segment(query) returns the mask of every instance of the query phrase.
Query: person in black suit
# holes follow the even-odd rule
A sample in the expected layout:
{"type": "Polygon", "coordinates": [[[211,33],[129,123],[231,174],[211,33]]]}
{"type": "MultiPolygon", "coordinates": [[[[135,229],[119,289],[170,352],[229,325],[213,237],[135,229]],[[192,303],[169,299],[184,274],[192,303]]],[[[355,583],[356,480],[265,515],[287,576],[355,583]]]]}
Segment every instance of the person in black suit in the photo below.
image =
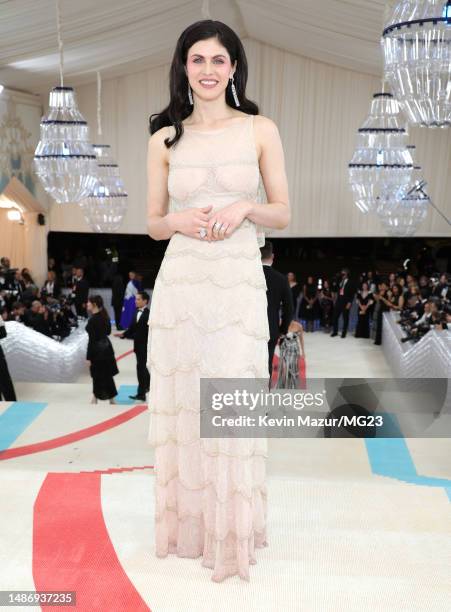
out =
{"type": "MultiPolygon", "coordinates": [[[[2,348],[0,345],[0,401],[16,401],[16,396],[13,384],[10,375],[8,367],[4,353],[2,348]]],[[[4,339],[7,336],[6,327],[3,320],[0,315],[0,340],[4,339]]]]}
{"type": "Polygon", "coordinates": [[[116,334],[117,337],[134,339],[134,350],[137,362],[137,368],[138,388],[135,396],[128,396],[134,400],[146,401],[146,394],[149,390],[150,386],[150,375],[146,365],[147,359],[148,326],[149,318],[149,311],[148,304],[150,299],[148,293],[142,291],[137,294],[135,299],[137,310],[134,316],[132,323],[128,329],[121,334],[116,334]]]}
{"type": "Polygon", "coordinates": [[[57,299],[61,296],[61,286],[57,278],[56,279],[56,274],[53,270],[49,270],[47,275],[47,279],[44,285],[41,290],[41,297],[51,297],[57,299]]]}
{"type": "Polygon", "coordinates": [[[439,279],[439,283],[435,287],[433,291],[433,296],[449,301],[451,301],[451,288],[449,284],[447,274],[442,272],[439,279]]]}
{"type": "Polygon", "coordinates": [[[333,337],[338,335],[338,324],[340,315],[343,315],[343,325],[341,337],[345,338],[347,333],[349,322],[349,314],[355,292],[351,285],[349,278],[349,269],[343,268],[341,272],[341,279],[338,285],[337,292],[337,297],[334,308],[333,317],[333,331],[330,335],[333,337]]]}
{"type": "Polygon", "coordinates": [[[274,257],[272,244],[270,241],[266,241],[264,246],[260,248],[262,262],[266,280],[267,288],[267,307],[270,336],[268,343],[268,358],[269,380],[271,380],[272,370],[272,363],[276,344],[280,335],[287,333],[289,325],[293,317],[294,309],[292,293],[287,277],[272,267],[274,257]],[[282,315],[280,318],[280,309],[282,306],[282,315]]]}
{"type": "Polygon", "coordinates": [[[88,301],[89,289],[89,285],[88,281],[84,277],[84,270],[81,268],[76,268],[76,276],[74,280],[74,284],[72,290],[72,296],[74,303],[77,315],[83,317],[87,318],[87,313],[86,306],[88,301]]]}

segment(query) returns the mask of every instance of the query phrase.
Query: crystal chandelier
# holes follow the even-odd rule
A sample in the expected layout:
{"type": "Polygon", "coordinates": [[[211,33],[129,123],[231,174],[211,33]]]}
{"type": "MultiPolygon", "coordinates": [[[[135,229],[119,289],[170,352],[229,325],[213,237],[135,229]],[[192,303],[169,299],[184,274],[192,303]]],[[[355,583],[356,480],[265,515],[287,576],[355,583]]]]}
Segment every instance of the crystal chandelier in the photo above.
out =
{"type": "MultiPolygon", "coordinates": [[[[124,184],[120,176],[118,164],[112,158],[110,145],[105,144],[93,144],[97,157],[97,180],[88,197],[80,202],[81,207],[86,221],[93,231],[97,233],[110,233],[118,231],[121,225],[127,209],[127,201],[128,195],[125,189],[124,184]]],[[[97,70],[97,127],[98,135],[102,136],[101,109],[101,74],[97,70]]]]}
{"type": "Polygon", "coordinates": [[[400,115],[399,103],[388,93],[378,93],[373,96],[370,113],[362,126],[358,131],[357,144],[353,157],[348,165],[349,173],[349,181],[353,194],[355,203],[361,212],[366,213],[373,211],[380,205],[403,197],[406,193],[411,180],[413,161],[406,142],[407,138],[407,129],[400,115]]]}
{"type": "Polygon", "coordinates": [[[384,66],[385,76],[395,96],[400,102],[409,122],[415,125],[431,127],[446,127],[451,125],[451,0],[403,0],[397,2],[386,21],[381,41],[384,57],[384,66]]]}
{"type": "Polygon", "coordinates": [[[40,130],[40,140],[37,146],[34,157],[34,168],[46,192],[50,194],[58,203],[66,203],[77,202],[91,192],[96,180],[96,169],[95,152],[89,141],[88,127],[86,122],[78,110],[74,90],[70,87],[54,87],[50,93],[49,112],[41,119],[40,130]]]}
{"type": "Polygon", "coordinates": [[[104,144],[99,145],[93,145],[97,155],[97,182],[88,197],[79,203],[86,221],[93,231],[99,233],[109,233],[118,231],[121,225],[127,209],[127,193],[119,173],[119,168],[111,156],[111,147],[104,144]]]}
{"type": "Polygon", "coordinates": [[[414,235],[418,228],[425,219],[429,210],[430,198],[424,190],[426,183],[423,178],[420,166],[414,166],[412,174],[412,185],[405,196],[401,200],[392,202],[391,205],[379,206],[376,211],[382,225],[389,235],[401,237],[408,237],[414,235]]]}
{"type": "Polygon", "coordinates": [[[59,0],[57,0],[57,26],[60,55],[60,77],[61,85],[51,90],[49,100],[49,110],[40,122],[40,140],[35,151],[34,160],[34,169],[44,188],[58,203],[65,203],[78,202],[92,191],[96,178],[95,152],[89,141],[89,130],[86,122],[78,109],[73,88],[64,86],[63,73],[63,48],[61,36],[61,29],[59,0]]]}

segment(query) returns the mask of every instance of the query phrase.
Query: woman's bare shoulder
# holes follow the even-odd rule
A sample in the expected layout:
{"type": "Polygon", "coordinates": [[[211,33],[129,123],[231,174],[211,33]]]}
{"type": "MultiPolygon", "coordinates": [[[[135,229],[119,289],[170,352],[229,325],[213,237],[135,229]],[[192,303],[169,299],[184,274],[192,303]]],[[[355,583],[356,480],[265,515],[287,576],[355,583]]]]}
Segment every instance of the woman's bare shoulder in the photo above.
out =
{"type": "Polygon", "coordinates": [[[148,143],[149,150],[155,153],[161,155],[167,162],[169,158],[169,150],[165,144],[165,140],[172,135],[170,129],[171,131],[171,126],[164,126],[158,130],[151,135],[150,135],[148,143]]]}
{"type": "Polygon", "coordinates": [[[271,133],[278,132],[278,127],[276,123],[271,119],[263,115],[254,115],[254,122],[257,129],[264,133],[271,133]]]}

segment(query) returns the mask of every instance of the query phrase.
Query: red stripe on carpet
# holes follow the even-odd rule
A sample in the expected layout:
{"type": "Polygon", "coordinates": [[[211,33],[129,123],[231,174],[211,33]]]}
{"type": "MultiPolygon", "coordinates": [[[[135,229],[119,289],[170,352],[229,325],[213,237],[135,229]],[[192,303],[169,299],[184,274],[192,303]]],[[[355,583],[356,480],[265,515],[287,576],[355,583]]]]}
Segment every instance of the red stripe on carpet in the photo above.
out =
{"type": "Polygon", "coordinates": [[[122,354],[116,358],[116,361],[118,361],[134,353],[134,350],[132,349],[122,354]]]}
{"type": "Polygon", "coordinates": [[[86,474],[48,473],[34,504],[32,568],[36,591],[76,591],[76,607],[42,605],[41,610],[49,612],[66,612],[70,610],[109,612],[150,612],[149,608],[129,579],[119,561],[107,530],[101,507],[101,477],[97,474],[86,474]]]}
{"type": "Polygon", "coordinates": [[[148,465],[144,466],[122,467],[111,468],[107,468],[102,470],[83,470],[76,473],[84,474],[87,473],[110,474],[126,472],[138,470],[150,469],[154,469],[154,465],[148,465]]]}
{"type": "Polygon", "coordinates": [[[33,444],[10,448],[0,451],[0,460],[4,460],[45,451],[60,447],[91,436],[96,435],[120,425],[137,416],[148,409],[147,405],[138,405],[112,418],[89,427],[55,438],[39,442],[33,444]]]}

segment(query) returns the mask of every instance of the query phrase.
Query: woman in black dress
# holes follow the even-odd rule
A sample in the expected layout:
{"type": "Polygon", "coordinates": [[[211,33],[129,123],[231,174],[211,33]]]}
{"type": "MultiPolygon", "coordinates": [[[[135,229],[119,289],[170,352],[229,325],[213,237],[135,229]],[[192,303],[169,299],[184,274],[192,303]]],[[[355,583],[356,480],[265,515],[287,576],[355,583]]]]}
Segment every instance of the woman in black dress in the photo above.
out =
{"type": "Polygon", "coordinates": [[[388,299],[390,303],[390,309],[395,310],[402,311],[404,307],[404,297],[402,293],[402,289],[400,285],[394,284],[390,289],[388,293],[388,299]]]}
{"type": "Polygon", "coordinates": [[[294,311],[293,319],[297,319],[298,304],[298,300],[301,292],[301,288],[296,279],[296,275],[292,272],[288,272],[287,276],[291,291],[292,295],[294,311]]]}
{"type": "Polygon", "coordinates": [[[93,380],[93,398],[91,403],[96,404],[98,399],[103,400],[109,399],[111,404],[115,404],[114,396],[118,395],[113,377],[119,373],[111,341],[108,337],[111,332],[111,325],[108,313],[104,307],[103,299],[98,295],[88,297],[87,310],[91,315],[86,326],[86,330],[89,336],[89,340],[87,352],[87,360],[90,361],[90,373],[93,380]]]}
{"type": "Polygon", "coordinates": [[[373,327],[372,332],[374,339],[374,345],[382,345],[383,313],[390,310],[390,303],[388,299],[388,285],[384,282],[378,283],[378,291],[374,294],[375,304],[373,315],[373,327]]]}
{"type": "Polygon", "coordinates": [[[317,286],[312,276],[308,276],[307,281],[303,288],[303,296],[300,308],[300,319],[306,321],[306,331],[310,331],[313,332],[314,328],[314,320],[319,319],[320,317],[320,310],[317,286]]]}
{"type": "Polygon", "coordinates": [[[332,314],[334,305],[334,301],[331,287],[328,279],[324,279],[323,287],[320,291],[320,301],[321,315],[322,325],[327,333],[330,331],[332,323],[332,314]]]}
{"type": "Polygon", "coordinates": [[[370,338],[370,311],[371,307],[374,303],[373,297],[369,290],[369,286],[367,282],[363,282],[361,288],[357,293],[356,299],[358,308],[358,319],[355,334],[355,338],[370,338]]]}

